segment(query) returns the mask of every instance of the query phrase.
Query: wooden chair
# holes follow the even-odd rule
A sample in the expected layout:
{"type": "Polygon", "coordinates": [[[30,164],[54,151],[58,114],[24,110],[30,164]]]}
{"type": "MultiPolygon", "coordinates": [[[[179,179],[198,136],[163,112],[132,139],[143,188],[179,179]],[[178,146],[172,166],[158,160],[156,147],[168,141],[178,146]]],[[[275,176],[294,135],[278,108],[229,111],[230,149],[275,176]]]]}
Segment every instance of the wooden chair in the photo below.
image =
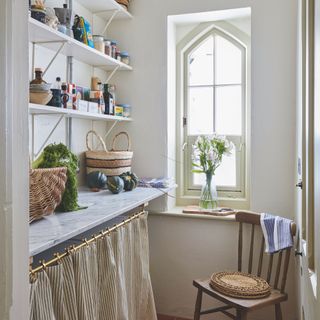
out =
{"type": "MultiPolygon", "coordinates": [[[[285,292],[285,288],[291,249],[289,248],[268,256],[267,274],[265,280],[269,283],[272,288],[270,296],[259,299],[240,299],[227,296],[214,290],[210,285],[210,279],[204,280],[194,280],[193,284],[198,290],[195,308],[194,320],[199,320],[201,315],[221,312],[232,319],[241,320],[246,320],[248,312],[265,307],[273,304],[275,308],[275,314],[276,320],[282,320],[282,316],[280,303],[287,300],[287,295],[285,292]],[[217,308],[201,311],[202,299],[203,292],[204,293],[226,304],[217,308]],[[275,260],[275,256],[279,256],[275,265],[274,281],[271,283],[273,271],[273,263],[275,260]],[[227,310],[230,309],[236,309],[236,316],[227,310]],[[282,266],[282,275],[280,280],[281,270],[282,266]],[[284,265],[281,264],[284,259],[284,265]]],[[[239,224],[238,253],[238,271],[246,272],[250,274],[254,274],[253,270],[254,250],[255,233],[257,228],[261,230],[260,219],[260,214],[251,212],[240,211],[236,213],[236,220],[239,224]],[[247,270],[243,269],[243,224],[251,224],[251,230],[249,252],[249,259],[247,266],[247,270]]],[[[265,242],[262,232],[261,233],[262,237],[258,256],[259,258],[255,275],[261,277],[263,267],[264,255],[264,248],[265,242]]],[[[291,225],[291,233],[293,237],[296,232],[296,226],[293,222],[291,225]]]]}

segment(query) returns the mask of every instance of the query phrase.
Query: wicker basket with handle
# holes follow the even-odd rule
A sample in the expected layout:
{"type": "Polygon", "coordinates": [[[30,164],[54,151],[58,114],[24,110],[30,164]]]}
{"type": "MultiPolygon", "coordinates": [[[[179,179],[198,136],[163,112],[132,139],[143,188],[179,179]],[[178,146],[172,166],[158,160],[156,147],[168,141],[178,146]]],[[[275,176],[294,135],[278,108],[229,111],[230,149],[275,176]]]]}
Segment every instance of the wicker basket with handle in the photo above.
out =
{"type": "Polygon", "coordinates": [[[67,179],[67,167],[58,167],[58,168],[30,169],[29,190],[29,222],[35,221],[52,214],[61,201],[67,179]]]}
{"type": "Polygon", "coordinates": [[[120,132],[113,138],[112,147],[110,151],[107,148],[105,143],[100,135],[98,135],[96,131],[90,130],[87,134],[86,138],[86,142],[88,151],[85,152],[86,158],[86,162],[87,174],[94,171],[98,171],[102,172],[108,176],[117,176],[125,172],[131,171],[133,152],[129,150],[131,149],[131,142],[128,133],[124,132],[120,132]],[[98,139],[103,150],[92,150],[89,145],[89,138],[90,134],[95,135],[98,139]],[[127,150],[116,150],[116,142],[119,136],[124,135],[127,139],[127,150]]]}

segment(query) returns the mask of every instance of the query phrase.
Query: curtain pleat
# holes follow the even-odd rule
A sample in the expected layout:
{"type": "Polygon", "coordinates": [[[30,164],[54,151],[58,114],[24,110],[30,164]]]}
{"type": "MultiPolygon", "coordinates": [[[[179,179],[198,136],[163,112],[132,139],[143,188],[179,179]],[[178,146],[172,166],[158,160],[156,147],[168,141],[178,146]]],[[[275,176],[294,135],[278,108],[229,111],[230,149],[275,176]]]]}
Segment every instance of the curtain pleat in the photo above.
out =
{"type": "Polygon", "coordinates": [[[143,215],[95,242],[83,247],[62,259],[58,265],[49,268],[37,275],[37,280],[31,284],[30,297],[30,320],[157,320],[149,270],[149,249],[147,219],[147,214],[143,215]]]}
{"type": "Polygon", "coordinates": [[[53,310],[52,293],[50,283],[46,273],[43,272],[39,274],[38,273],[36,281],[31,284],[30,291],[30,310],[31,308],[30,316],[30,320],[56,320],[53,310]]]}
{"type": "Polygon", "coordinates": [[[47,275],[50,281],[51,288],[52,292],[53,306],[55,315],[57,320],[78,320],[76,298],[75,282],[73,265],[72,256],[66,256],[59,265],[51,267],[46,270],[47,275]]]}

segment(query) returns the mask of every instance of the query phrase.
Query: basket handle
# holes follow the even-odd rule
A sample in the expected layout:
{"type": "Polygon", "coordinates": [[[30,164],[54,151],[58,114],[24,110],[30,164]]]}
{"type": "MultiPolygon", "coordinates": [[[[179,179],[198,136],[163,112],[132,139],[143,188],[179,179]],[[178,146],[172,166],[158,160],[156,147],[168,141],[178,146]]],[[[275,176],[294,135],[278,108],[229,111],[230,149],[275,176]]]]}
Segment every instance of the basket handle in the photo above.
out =
{"type": "Polygon", "coordinates": [[[119,132],[113,139],[112,144],[112,148],[113,152],[115,150],[115,146],[117,138],[122,135],[126,136],[127,140],[127,149],[125,150],[121,150],[123,151],[127,151],[131,150],[131,140],[128,134],[129,133],[122,131],[124,132],[119,132]]]}
{"type": "Polygon", "coordinates": [[[91,134],[95,135],[98,140],[100,143],[103,149],[103,151],[108,152],[108,150],[105,143],[102,138],[96,131],[92,130],[91,130],[87,132],[86,139],[86,143],[87,149],[88,151],[92,151],[92,150],[89,145],[89,135],[91,134]]]}

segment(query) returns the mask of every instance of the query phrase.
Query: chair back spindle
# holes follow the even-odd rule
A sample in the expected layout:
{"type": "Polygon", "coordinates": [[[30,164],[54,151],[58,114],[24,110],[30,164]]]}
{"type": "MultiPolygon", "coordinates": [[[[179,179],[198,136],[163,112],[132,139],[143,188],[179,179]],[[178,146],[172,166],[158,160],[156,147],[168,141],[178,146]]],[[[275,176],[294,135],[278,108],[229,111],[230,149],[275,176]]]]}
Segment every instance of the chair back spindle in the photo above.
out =
{"type": "Polygon", "coordinates": [[[278,283],[281,270],[282,256],[283,251],[280,251],[278,255],[278,258],[276,270],[274,284],[274,288],[277,289],[278,289],[278,283]]]}
{"type": "MultiPolygon", "coordinates": [[[[242,271],[242,264],[244,248],[243,238],[244,228],[244,224],[251,225],[251,231],[249,249],[248,272],[250,275],[253,271],[255,244],[256,229],[254,228],[259,225],[261,230],[260,218],[260,214],[248,211],[239,211],[236,215],[236,219],[239,223],[238,252],[238,271],[242,271]]],[[[275,271],[274,278],[273,288],[278,289],[283,293],[284,293],[286,282],[289,263],[290,257],[291,247],[280,252],[268,255],[269,258],[266,277],[266,281],[271,284],[272,275],[275,271]],[[279,256],[275,264],[275,269],[273,263],[275,255],[279,256]],[[280,289],[279,286],[279,281],[280,283],[280,289]]],[[[257,271],[257,276],[262,276],[262,272],[263,268],[265,239],[262,235],[259,253],[259,257],[257,271]]],[[[293,222],[291,225],[291,233],[294,237],[296,230],[296,226],[293,222]]]]}
{"type": "Polygon", "coordinates": [[[260,277],[261,276],[263,261],[264,254],[264,250],[265,240],[263,234],[262,237],[260,249],[259,259],[257,275],[260,277]]]}
{"type": "Polygon", "coordinates": [[[251,226],[251,234],[250,249],[249,258],[248,269],[248,273],[251,274],[252,270],[253,253],[254,245],[254,236],[255,226],[253,223],[251,226]]]}
{"type": "Polygon", "coordinates": [[[239,224],[239,231],[238,248],[238,271],[241,272],[242,270],[242,251],[243,235],[243,225],[241,221],[239,224]]]}

